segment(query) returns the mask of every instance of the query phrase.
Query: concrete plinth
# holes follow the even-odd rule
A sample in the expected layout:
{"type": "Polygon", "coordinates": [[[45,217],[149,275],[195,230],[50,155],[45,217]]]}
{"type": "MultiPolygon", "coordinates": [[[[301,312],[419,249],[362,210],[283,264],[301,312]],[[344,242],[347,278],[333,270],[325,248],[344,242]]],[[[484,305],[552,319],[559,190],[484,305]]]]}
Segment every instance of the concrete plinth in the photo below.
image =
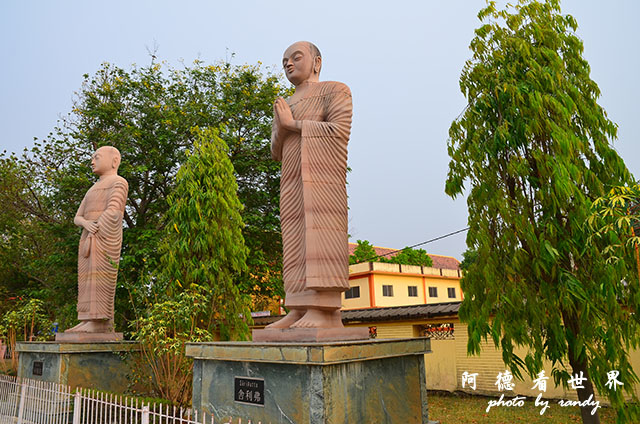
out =
{"type": "Polygon", "coordinates": [[[106,342],[123,341],[123,333],[110,332],[106,333],[72,332],[62,332],[56,334],[55,339],[56,342],[71,343],[85,343],[106,342]]]}
{"type": "Polygon", "coordinates": [[[252,340],[255,342],[319,342],[342,341],[369,340],[369,331],[367,327],[341,327],[339,328],[297,328],[273,329],[269,328],[261,329],[256,329],[252,331],[252,340]]]}
{"type": "Polygon", "coordinates": [[[16,350],[19,354],[18,376],[68,385],[74,387],[81,387],[123,393],[127,390],[129,384],[127,378],[129,368],[123,356],[129,352],[140,350],[137,342],[68,343],[58,342],[18,342],[16,350]]]}
{"type": "Polygon", "coordinates": [[[428,417],[424,354],[430,352],[429,338],[320,343],[280,343],[220,342],[187,344],[186,354],[194,359],[193,406],[214,414],[219,420],[230,416],[265,423],[327,424],[350,423],[405,423],[428,424],[428,417]]]}

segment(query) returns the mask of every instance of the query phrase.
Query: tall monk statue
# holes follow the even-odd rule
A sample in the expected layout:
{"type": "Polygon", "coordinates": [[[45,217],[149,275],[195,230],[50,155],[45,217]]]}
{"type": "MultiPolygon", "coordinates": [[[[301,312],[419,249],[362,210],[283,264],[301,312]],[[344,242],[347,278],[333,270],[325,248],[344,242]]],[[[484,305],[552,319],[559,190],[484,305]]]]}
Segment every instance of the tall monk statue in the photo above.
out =
{"type": "MultiPolygon", "coordinates": [[[[285,304],[290,310],[287,316],[267,327],[266,332],[254,331],[254,340],[286,340],[273,331],[280,329],[335,329],[327,339],[367,338],[361,330],[356,337],[354,332],[343,327],[340,314],[341,294],[349,288],[348,275],[348,218],[346,185],[347,151],[352,119],[352,101],[350,89],[344,83],[329,81],[319,81],[322,59],[319,49],[310,42],[303,41],[295,43],[285,50],[282,61],[286,77],[295,87],[295,93],[287,99],[279,98],[275,101],[271,147],[273,159],[282,161],[280,211],[283,245],[283,276],[285,292],[285,304]]],[[[291,340],[297,340],[294,331],[291,340]]],[[[312,336],[313,340],[323,338],[312,336]]]]}
{"type": "MultiPolygon", "coordinates": [[[[121,333],[114,333],[113,323],[114,313],[114,300],[118,268],[122,242],[122,222],[128,191],[128,182],[116,173],[122,157],[115,147],[105,146],[96,150],[91,159],[92,171],[99,176],[99,180],[85,194],[73,222],[83,229],[79,244],[78,265],[78,301],[77,308],[80,324],[57,336],[55,340],[82,339],[88,333],[107,334],[106,339],[121,339],[121,333]]],[[[87,337],[92,340],[97,338],[87,337]]]]}

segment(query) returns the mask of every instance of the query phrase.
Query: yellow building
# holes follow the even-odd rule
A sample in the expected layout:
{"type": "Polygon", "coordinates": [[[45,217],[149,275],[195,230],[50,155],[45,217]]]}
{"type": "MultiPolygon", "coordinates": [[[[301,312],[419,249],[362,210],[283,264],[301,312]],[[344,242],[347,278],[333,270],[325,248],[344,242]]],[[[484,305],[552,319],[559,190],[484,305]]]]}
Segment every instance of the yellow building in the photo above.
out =
{"type": "MultiPolygon", "coordinates": [[[[377,262],[366,262],[349,266],[350,289],[344,293],[342,305],[344,310],[368,308],[429,304],[457,301],[463,300],[463,294],[460,288],[460,282],[461,274],[458,260],[452,257],[430,254],[434,267],[427,267],[377,262]]],[[[391,255],[395,250],[386,248],[374,247],[378,255],[391,255]]],[[[349,243],[350,253],[356,248],[356,243],[349,243]]]]}

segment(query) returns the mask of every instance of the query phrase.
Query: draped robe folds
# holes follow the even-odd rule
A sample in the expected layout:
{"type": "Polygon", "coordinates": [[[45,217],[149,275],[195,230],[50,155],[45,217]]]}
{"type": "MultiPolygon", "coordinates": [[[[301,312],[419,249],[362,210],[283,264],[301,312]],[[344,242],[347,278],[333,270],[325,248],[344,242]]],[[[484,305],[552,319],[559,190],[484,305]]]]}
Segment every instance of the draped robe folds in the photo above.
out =
{"type": "Polygon", "coordinates": [[[352,114],[352,103],[350,89],[340,82],[317,82],[311,87],[304,97],[293,103],[288,100],[294,120],[302,122],[300,133],[281,131],[274,125],[271,146],[273,159],[282,160],[280,210],[283,245],[283,276],[287,307],[309,308],[334,309],[340,308],[341,297],[334,294],[348,289],[348,244],[347,225],[348,219],[346,186],[347,146],[350,134],[352,114]]]}
{"type": "Polygon", "coordinates": [[[82,321],[102,319],[113,319],[114,311],[114,301],[118,267],[122,242],[122,220],[128,192],[128,184],[125,179],[117,175],[111,175],[100,180],[93,185],[85,195],[77,214],[90,221],[97,221],[99,228],[95,234],[90,234],[87,230],[83,229],[79,245],[78,266],[78,319],[82,321]]]}

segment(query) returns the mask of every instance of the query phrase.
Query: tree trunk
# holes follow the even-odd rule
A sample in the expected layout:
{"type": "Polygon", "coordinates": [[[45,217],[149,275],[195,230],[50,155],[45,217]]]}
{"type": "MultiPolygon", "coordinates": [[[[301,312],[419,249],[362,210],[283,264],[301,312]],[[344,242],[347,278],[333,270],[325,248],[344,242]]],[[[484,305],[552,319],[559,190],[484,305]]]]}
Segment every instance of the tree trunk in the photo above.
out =
{"type": "MultiPolygon", "coordinates": [[[[581,403],[587,401],[591,398],[591,401],[595,401],[596,397],[589,373],[587,364],[587,360],[585,355],[577,359],[573,345],[569,344],[568,349],[569,362],[572,368],[573,375],[583,373],[583,376],[587,378],[582,385],[585,387],[576,389],[578,399],[581,403]]],[[[580,330],[580,323],[574,313],[568,312],[563,310],[562,314],[565,327],[577,337],[580,330]]],[[[600,424],[599,411],[592,414],[593,406],[586,405],[580,407],[581,415],[583,424],[600,424]]]]}

